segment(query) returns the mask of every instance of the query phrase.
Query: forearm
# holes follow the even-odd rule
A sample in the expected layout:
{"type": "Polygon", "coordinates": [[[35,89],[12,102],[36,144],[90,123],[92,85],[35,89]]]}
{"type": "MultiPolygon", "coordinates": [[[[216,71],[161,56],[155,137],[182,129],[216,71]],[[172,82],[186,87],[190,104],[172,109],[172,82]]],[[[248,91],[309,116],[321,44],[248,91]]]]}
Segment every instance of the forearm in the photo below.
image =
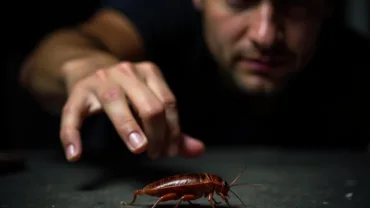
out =
{"type": "Polygon", "coordinates": [[[65,102],[70,84],[82,77],[86,76],[99,68],[117,63],[119,60],[109,53],[105,52],[99,43],[81,33],[77,30],[70,29],[58,31],[42,40],[35,50],[26,61],[22,69],[21,78],[21,82],[24,87],[31,92],[36,99],[48,110],[54,113],[58,113],[65,102]]]}
{"type": "Polygon", "coordinates": [[[21,84],[30,91],[40,104],[51,112],[59,113],[67,98],[69,89],[79,79],[86,76],[103,67],[114,65],[121,60],[135,61],[143,59],[145,55],[143,44],[140,36],[131,22],[124,14],[111,9],[105,9],[96,13],[91,19],[74,29],[66,29],[55,32],[42,40],[33,52],[26,60],[21,73],[21,84]]]}

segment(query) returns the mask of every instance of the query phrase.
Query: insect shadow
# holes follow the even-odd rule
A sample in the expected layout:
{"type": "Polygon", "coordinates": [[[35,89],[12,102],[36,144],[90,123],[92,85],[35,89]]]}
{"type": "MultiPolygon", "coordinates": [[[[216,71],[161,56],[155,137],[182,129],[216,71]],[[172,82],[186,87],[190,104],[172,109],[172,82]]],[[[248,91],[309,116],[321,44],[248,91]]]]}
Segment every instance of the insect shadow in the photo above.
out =
{"type": "Polygon", "coordinates": [[[85,164],[96,169],[99,174],[96,176],[91,178],[87,177],[87,181],[83,182],[77,186],[77,190],[82,191],[92,191],[117,182],[124,181],[134,181],[139,186],[144,186],[158,179],[185,172],[192,171],[178,168],[177,169],[161,167],[146,166],[145,163],[148,159],[143,157],[131,157],[119,155],[119,156],[113,154],[110,156],[101,157],[98,159],[94,158],[90,158],[84,161],[85,164]]]}
{"type": "MultiPolygon", "coordinates": [[[[190,205],[192,204],[187,204],[184,202],[183,204],[179,205],[179,207],[177,208],[210,208],[211,206],[212,205],[202,204],[196,204],[190,205]]],[[[176,206],[173,204],[160,204],[155,207],[157,208],[173,208],[176,206]]],[[[230,208],[229,206],[223,205],[218,205],[217,208],[230,208]]],[[[153,206],[151,205],[140,205],[147,208],[151,208],[153,206]]],[[[233,206],[231,207],[233,208],[237,208],[239,207],[233,206]]]]}
{"type": "MultiPolygon", "coordinates": [[[[178,208],[211,208],[211,206],[207,204],[200,204],[192,203],[194,204],[189,204],[185,202],[184,203],[178,206],[178,208]]],[[[158,208],[174,208],[175,206],[175,204],[159,204],[155,207],[158,208]]],[[[216,208],[239,208],[238,206],[234,206],[230,207],[226,205],[217,205],[216,208]]],[[[150,208],[154,205],[146,204],[141,204],[139,205],[135,205],[138,207],[146,208],[150,208]]]]}

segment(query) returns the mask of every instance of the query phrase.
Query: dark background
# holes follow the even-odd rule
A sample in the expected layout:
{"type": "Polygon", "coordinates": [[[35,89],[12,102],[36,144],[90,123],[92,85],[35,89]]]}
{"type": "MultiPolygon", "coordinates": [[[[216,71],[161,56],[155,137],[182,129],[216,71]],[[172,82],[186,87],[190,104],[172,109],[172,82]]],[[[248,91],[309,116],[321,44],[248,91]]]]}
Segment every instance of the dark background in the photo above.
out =
{"type": "MultiPolygon", "coordinates": [[[[2,15],[3,23],[2,29],[4,58],[2,62],[2,69],[3,71],[2,82],[5,86],[5,97],[2,118],[5,123],[0,140],[0,148],[13,147],[39,147],[43,144],[54,144],[60,142],[49,138],[56,138],[58,134],[58,124],[59,120],[43,112],[27,93],[22,90],[18,84],[18,76],[20,64],[26,56],[43,36],[60,27],[71,26],[88,18],[99,6],[100,1],[96,0],[63,0],[55,1],[37,0],[35,1],[15,1],[6,3],[3,9],[2,15]]],[[[340,4],[335,14],[337,20],[344,23],[349,22],[353,25],[359,27],[365,23],[356,20],[364,21],[370,14],[356,13],[365,7],[359,3],[362,0],[352,1],[351,6],[343,0],[339,0],[340,4]]]]}
{"type": "Polygon", "coordinates": [[[5,106],[2,118],[7,126],[3,126],[3,135],[0,140],[0,148],[15,147],[19,148],[30,147],[38,147],[41,145],[51,145],[60,141],[49,141],[48,138],[55,138],[58,134],[58,119],[47,114],[41,110],[36,102],[19,86],[18,79],[21,63],[27,55],[44,36],[58,28],[72,26],[89,18],[100,5],[100,0],[61,0],[57,1],[37,0],[32,1],[17,1],[9,2],[4,9],[5,12],[9,12],[10,16],[5,15],[4,21],[6,26],[4,42],[6,46],[3,71],[3,83],[5,83],[5,106]]]}

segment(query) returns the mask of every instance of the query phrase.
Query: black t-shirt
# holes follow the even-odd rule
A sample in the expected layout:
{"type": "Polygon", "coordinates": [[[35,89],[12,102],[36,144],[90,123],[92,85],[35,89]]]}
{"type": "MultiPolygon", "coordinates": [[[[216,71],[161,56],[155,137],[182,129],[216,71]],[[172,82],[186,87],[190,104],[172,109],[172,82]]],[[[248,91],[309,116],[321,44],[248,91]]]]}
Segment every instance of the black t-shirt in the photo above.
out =
{"type": "Polygon", "coordinates": [[[147,59],[157,64],[161,69],[178,100],[182,129],[187,133],[203,140],[208,144],[241,144],[245,143],[256,144],[260,143],[300,145],[318,144],[323,145],[353,145],[354,141],[358,144],[364,144],[369,141],[368,126],[368,86],[365,73],[369,69],[369,44],[349,31],[334,24],[327,25],[320,38],[318,51],[309,67],[296,79],[292,81],[287,89],[281,96],[274,113],[262,119],[254,116],[249,110],[248,104],[242,103],[222,86],[217,71],[217,67],[203,40],[201,15],[194,8],[191,0],[104,0],[102,6],[116,9],[124,13],[132,21],[143,38],[147,54],[147,59]]]}

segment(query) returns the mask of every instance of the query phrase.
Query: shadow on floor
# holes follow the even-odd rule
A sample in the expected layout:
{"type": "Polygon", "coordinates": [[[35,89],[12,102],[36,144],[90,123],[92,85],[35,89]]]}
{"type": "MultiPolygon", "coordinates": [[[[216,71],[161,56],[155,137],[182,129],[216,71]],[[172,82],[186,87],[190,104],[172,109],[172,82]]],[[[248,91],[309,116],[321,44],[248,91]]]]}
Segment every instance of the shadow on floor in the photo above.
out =
{"type": "MultiPolygon", "coordinates": [[[[199,204],[192,202],[192,204],[186,203],[188,202],[184,202],[177,208],[212,208],[211,205],[199,204]]],[[[145,208],[153,208],[153,205],[151,204],[138,204],[136,205],[121,205],[122,208],[140,208],[138,207],[145,208]]],[[[172,204],[159,204],[154,208],[175,208],[176,204],[176,203],[172,204]]],[[[231,207],[223,205],[216,205],[215,208],[241,208],[238,206],[233,206],[231,207]]]]}
{"type": "MultiPolygon", "coordinates": [[[[97,165],[103,171],[98,176],[88,181],[81,184],[77,187],[77,190],[82,191],[91,191],[99,189],[106,185],[114,183],[118,181],[129,180],[136,181],[135,183],[142,187],[146,186],[148,184],[163,178],[180,173],[187,172],[186,170],[178,169],[167,169],[163,167],[147,167],[143,165],[138,164],[137,166],[127,167],[126,166],[112,165],[107,166],[103,165],[97,165]]],[[[96,164],[93,165],[96,166],[96,164]]]]}

